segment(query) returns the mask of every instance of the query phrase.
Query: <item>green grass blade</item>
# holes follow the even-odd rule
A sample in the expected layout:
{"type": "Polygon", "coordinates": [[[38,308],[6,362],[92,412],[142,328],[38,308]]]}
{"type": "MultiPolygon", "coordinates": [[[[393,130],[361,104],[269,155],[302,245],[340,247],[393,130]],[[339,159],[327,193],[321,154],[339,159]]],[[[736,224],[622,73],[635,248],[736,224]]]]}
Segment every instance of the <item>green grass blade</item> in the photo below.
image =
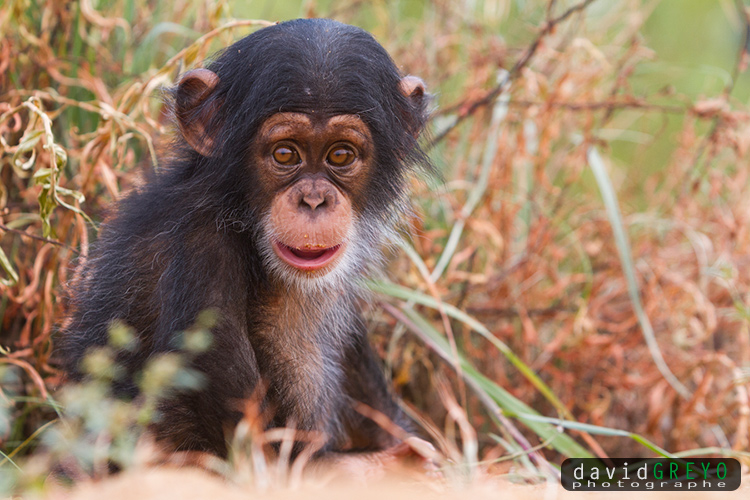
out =
{"type": "MultiPolygon", "coordinates": [[[[521,414],[538,415],[534,410],[516,398],[494,382],[480,373],[476,369],[460,352],[458,358],[464,379],[470,387],[481,395],[483,400],[490,399],[505,413],[513,415],[521,414]]],[[[568,457],[585,458],[593,456],[569,436],[559,431],[557,426],[541,421],[527,420],[523,421],[542,441],[549,441],[550,445],[558,451],[568,457]]],[[[419,329],[413,332],[419,336],[438,354],[452,365],[454,356],[446,338],[433,327],[420,315],[412,309],[404,308],[403,312],[419,329]]],[[[489,410],[497,410],[491,406],[489,410]]]]}
{"type": "Polygon", "coordinates": [[[7,286],[12,286],[16,284],[19,277],[13,266],[4,251],[0,247],[0,266],[4,270],[8,277],[6,278],[0,278],[0,284],[7,286]]]}
{"type": "MultiPolygon", "coordinates": [[[[437,262],[430,278],[436,282],[448,266],[457,248],[467,220],[483,196],[487,188],[490,175],[498,149],[498,137],[501,124],[507,115],[510,96],[507,86],[497,99],[493,108],[492,115],[480,171],[473,188],[469,194],[466,202],[461,211],[460,216],[453,226],[444,249],[437,262]]],[[[498,80],[504,79],[504,75],[498,77],[498,80]]]]}
{"type": "Polygon", "coordinates": [[[644,337],[652,357],[657,367],[669,384],[681,395],[688,400],[692,397],[691,391],[677,379],[668,366],[663,356],[655,337],[654,330],[642,304],[629,242],[620,213],[618,200],[603,160],[595,147],[588,148],[587,156],[588,162],[593,172],[602,197],[614,236],[624,274],[626,278],[629,295],[644,337]]]}
{"type": "Polygon", "coordinates": [[[565,406],[554,393],[529,366],[524,363],[505,343],[498,339],[480,322],[450,304],[440,303],[434,298],[392,283],[370,281],[366,284],[371,290],[400,299],[410,301],[436,309],[442,308],[447,315],[465,324],[486,339],[506,357],[516,369],[520,371],[544,397],[554,405],[556,409],[568,418],[573,418],[565,406]]]}
{"type": "Polygon", "coordinates": [[[670,458],[674,458],[675,456],[642,436],[631,432],[589,424],[541,416],[537,414],[517,414],[513,416],[523,421],[530,421],[543,422],[569,429],[596,435],[601,435],[622,437],[626,437],[632,439],[658,455],[670,458]]]}

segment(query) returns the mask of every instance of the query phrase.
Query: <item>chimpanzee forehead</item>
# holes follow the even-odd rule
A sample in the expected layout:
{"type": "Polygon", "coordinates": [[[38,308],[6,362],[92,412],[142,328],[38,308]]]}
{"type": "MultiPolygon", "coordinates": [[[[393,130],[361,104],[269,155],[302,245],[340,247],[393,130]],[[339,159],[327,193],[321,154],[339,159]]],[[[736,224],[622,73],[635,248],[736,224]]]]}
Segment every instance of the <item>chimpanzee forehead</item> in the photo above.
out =
{"type": "Polygon", "coordinates": [[[229,47],[210,67],[220,77],[224,91],[231,95],[231,102],[245,102],[244,108],[256,117],[265,116],[278,111],[334,114],[371,112],[387,104],[388,98],[397,88],[400,77],[398,70],[388,54],[372,36],[363,30],[329,20],[312,19],[291,21],[259,30],[229,47]]]}
{"type": "Polygon", "coordinates": [[[338,141],[347,141],[365,150],[372,139],[368,126],[356,115],[317,116],[305,113],[284,112],[275,114],[264,121],[258,133],[261,142],[272,143],[293,137],[297,140],[306,141],[313,143],[321,141],[326,144],[333,138],[338,141]]]}

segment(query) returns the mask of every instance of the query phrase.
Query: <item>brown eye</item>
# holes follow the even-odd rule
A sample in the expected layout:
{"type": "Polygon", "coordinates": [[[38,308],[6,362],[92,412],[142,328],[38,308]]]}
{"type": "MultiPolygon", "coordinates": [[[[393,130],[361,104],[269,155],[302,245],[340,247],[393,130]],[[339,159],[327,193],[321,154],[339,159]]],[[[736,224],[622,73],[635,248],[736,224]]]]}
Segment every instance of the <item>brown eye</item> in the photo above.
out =
{"type": "Polygon", "coordinates": [[[328,163],[334,166],[339,167],[347,166],[353,162],[356,156],[354,152],[350,149],[345,147],[336,147],[329,152],[327,159],[328,163]]]}
{"type": "Polygon", "coordinates": [[[293,149],[289,147],[285,146],[281,146],[276,148],[273,152],[273,157],[276,162],[282,165],[296,165],[299,161],[299,156],[297,152],[293,149]]]}

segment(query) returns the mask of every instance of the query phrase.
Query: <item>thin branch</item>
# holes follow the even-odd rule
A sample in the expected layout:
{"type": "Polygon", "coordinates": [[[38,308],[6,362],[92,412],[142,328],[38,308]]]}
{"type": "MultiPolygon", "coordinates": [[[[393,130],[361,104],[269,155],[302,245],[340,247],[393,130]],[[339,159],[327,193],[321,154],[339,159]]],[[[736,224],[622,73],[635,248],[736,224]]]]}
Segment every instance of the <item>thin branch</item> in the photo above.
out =
{"type": "MultiPolygon", "coordinates": [[[[741,45],[737,55],[730,80],[727,83],[722,93],[724,99],[728,100],[734,89],[739,75],[747,69],[750,44],[750,12],[743,2],[743,0],[735,0],[735,4],[743,26],[744,33],[741,45]]],[[[711,154],[700,166],[699,163],[709,145],[714,144],[723,121],[723,116],[719,113],[714,117],[710,132],[704,137],[694,157],[691,168],[686,171],[686,181],[683,185],[683,195],[688,193],[696,180],[700,177],[709,163],[712,156],[711,154]]]]}
{"type": "Polygon", "coordinates": [[[596,0],[585,0],[573,6],[559,16],[548,21],[522,56],[500,82],[482,98],[473,102],[466,106],[465,102],[455,107],[461,109],[454,123],[449,126],[434,138],[428,145],[429,150],[445,138],[448,134],[467,118],[472,115],[477,111],[493,102],[501,93],[504,88],[520,74],[521,70],[525,67],[536,53],[543,39],[553,31],[558,24],[562,22],[575,13],[581,12],[596,0]]]}
{"type": "Polygon", "coordinates": [[[36,240],[65,248],[74,252],[77,254],[80,253],[76,249],[64,243],[58,241],[43,237],[27,233],[27,232],[12,228],[0,223],[0,230],[16,234],[36,240]]]}
{"type": "Polygon", "coordinates": [[[608,101],[580,102],[551,101],[547,102],[540,101],[512,100],[508,101],[508,106],[523,107],[531,107],[535,106],[555,108],[562,108],[574,111],[608,110],[633,109],[674,114],[683,114],[691,112],[692,108],[688,106],[668,105],[664,105],[652,104],[640,99],[634,98],[625,100],[621,99],[608,101]]]}

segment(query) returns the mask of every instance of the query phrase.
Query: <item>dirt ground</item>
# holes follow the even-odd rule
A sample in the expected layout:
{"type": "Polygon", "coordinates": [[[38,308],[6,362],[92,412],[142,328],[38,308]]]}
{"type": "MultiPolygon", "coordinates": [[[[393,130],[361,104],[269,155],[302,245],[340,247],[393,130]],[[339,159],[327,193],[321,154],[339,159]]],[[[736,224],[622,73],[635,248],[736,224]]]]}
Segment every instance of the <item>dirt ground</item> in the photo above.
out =
{"type": "Polygon", "coordinates": [[[276,500],[309,499],[324,498],[328,500],[380,500],[385,498],[389,500],[412,499],[417,495],[421,499],[443,498],[448,499],[527,499],[562,500],[585,499],[618,499],[631,498],[635,495],[648,500],[687,499],[711,499],[722,500],[745,499],[750,497],[750,476],[744,476],[741,487],[733,492],[568,492],[558,484],[529,486],[514,484],[504,478],[477,480],[471,486],[463,488],[448,485],[442,480],[423,478],[418,479],[395,476],[365,481],[349,481],[339,478],[321,477],[306,481],[297,488],[260,490],[256,487],[244,487],[228,483],[217,477],[197,469],[158,468],[133,471],[98,482],[79,485],[72,491],[54,488],[46,495],[46,500],[158,500],[168,499],[195,500],[217,499],[226,500],[270,499],[276,500]]]}

